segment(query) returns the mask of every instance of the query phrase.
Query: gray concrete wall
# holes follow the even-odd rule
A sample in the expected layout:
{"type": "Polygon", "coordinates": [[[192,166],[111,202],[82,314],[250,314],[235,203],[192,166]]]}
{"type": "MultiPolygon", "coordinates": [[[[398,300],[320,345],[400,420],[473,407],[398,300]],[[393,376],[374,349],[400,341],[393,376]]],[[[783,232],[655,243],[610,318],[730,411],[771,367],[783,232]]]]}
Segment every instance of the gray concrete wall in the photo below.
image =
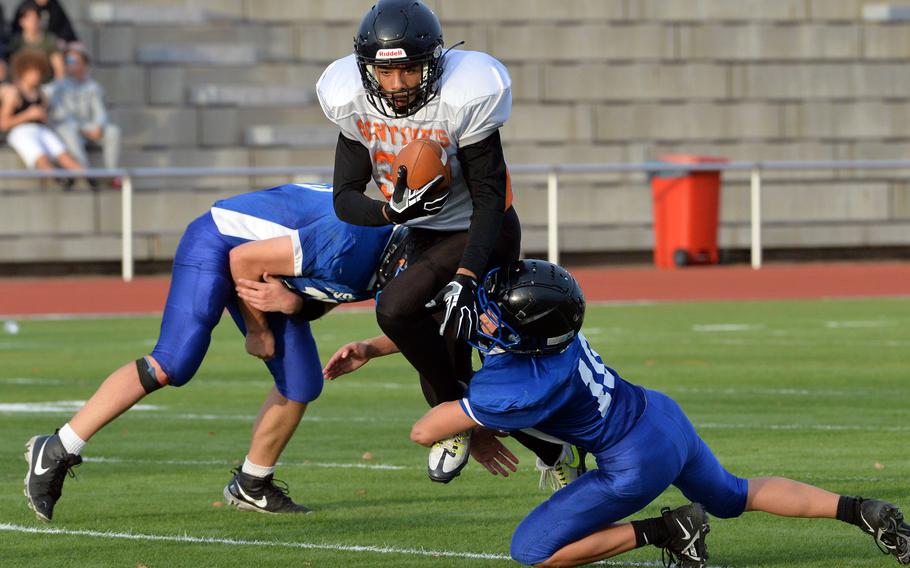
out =
{"type": "MultiPolygon", "coordinates": [[[[864,21],[865,0],[488,0],[428,1],[441,17],[448,42],[467,40],[466,48],[487,51],[507,64],[514,82],[514,115],[502,131],[509,163],[644,162],[674,152],[725,156],[732,160],[910,158],[910,22],[864,21]]],[[[124,128],[124,166],[201,166],[332,165],[333,144],[246,146],[248,129],[272,126],[318,128],[327,124],[317,105],[280,102],[304,99],[327,63],[350,52],[352,34],[370,0],[136,0],[129,3],[67,0],[66,4],[95,60],[95,76],[106,86],[112,117],[124,128]],[[234,89],[244,85],[262,88],[262,103],[248,93],[235,103],[192,95],[207,87],[234,89]],[[181,14],[193,21],[166,21],[170,14],[181,14]]],[[[783,248],[910,245],[910,191],[905,172],[815,172],[767,173],[764,207],[767,245],[783,248]]],[[[59,194],[47,182],[14,182],[0,188],[0,262],[117,256],[117,248],[109,246],[119,229],[116,194],[59,194]]],[[[645,177],[633,176],[570,176],[562,179],[560,205],[565,251],[647,250],[651,245],[651,203],[645,177]]],[[[139,181],[137,258],[168,258],[185,223],[220,195],[281,183],[285,178],[139,181]]],[[[725,176],[720,236],[722,247],[748,247],[748,181],[742,173],[725,176]]],[[[544,248],[545,188],[542,178],[515,178],[516,205],[526,227],[525,249],[544,248]]],[[[0,148],[0,169],[21,167],[12,151],[0,148]]],[[[0,0],[8,11],[16,1],[0,0]]]]}

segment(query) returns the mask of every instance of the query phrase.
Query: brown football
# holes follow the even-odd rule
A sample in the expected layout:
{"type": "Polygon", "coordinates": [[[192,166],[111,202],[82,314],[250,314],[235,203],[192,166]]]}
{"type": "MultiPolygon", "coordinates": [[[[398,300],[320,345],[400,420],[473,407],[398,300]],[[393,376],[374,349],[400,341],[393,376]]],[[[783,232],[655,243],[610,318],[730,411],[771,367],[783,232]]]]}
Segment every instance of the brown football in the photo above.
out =
{"type": "Polygon", "coordinates": [[[397,155],[393,168],[393,178],[397,182],[397,173],[400,166],[404,165],[407,169],[407,180],[409,189],[418,189],[431,181],[438,175],[443,175],[445,180],[436,190],[447,187],[451,180],[451,169],[445,151],[439,143],[427,138],[419,138],[406,145],[397,155]]]}

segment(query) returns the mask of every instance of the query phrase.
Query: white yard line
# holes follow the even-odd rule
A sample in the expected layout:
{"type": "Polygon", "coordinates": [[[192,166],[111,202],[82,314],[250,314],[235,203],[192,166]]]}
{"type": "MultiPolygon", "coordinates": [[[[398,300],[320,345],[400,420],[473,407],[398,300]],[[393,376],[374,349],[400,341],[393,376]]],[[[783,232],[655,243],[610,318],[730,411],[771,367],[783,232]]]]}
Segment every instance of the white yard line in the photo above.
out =
{"type": "MultiPolygon", "coordinates": [[[[31,527],[8,523],[0,523],[0,531],[24,534],[34,534],[89,537],[102,539],[200,544],[211,544],[233,546],[269,547],[344,552],[418,556],[436,558],[445,558],[479,560],[511,561],[510,557],[504,554],[425,549],[421,548],[404,548],[389,546],[359,545],[351,545],[327,543],[314,543],[287,541],[273,541],[240,539],[217,537],[203,537],[187,535],[161,535],[127,532],[80,530],[44,527],[31,527]]],[[[632,562],[605,561],[598,563],[613,566],[646,567],[661,566],[660,562],[632,562]]]]}
{"type": "Polygon", "coordinates": [[[692,330],[696,332],[731,332],[750,331],[759,329],[763,326],[749,324],[733,323],[724,323],[722,324],[696,324],[692,326],[692,330]]]}
{"type": "Polygon", "coordinates": [[[851,328],[874,328],[894,325],[895,322],[879,320],[850,320],[846,321],[825,321],[825,327],[833,329],[844,328],[850,329],[851,328]]]}
{"type": "MultiPolygon", "coordinates": [[[[214,465],[223,466],[240,465],[226,460],[162,460],[128,459],[113,457],[97,456],[95,457],[84,457],[83,462],[94,463],[125,464],[132,465],[136,464],[153,465],[214,465]]],[[[358,469],[392,471],[411,470],[421,470],[426,468],[417,466],[409,467],[385,464],[351,463],[298,462],[279,462],[275,465],[285,467],[313,467],[333,469],[358,469]]]]}
{"type": "Polygon", "coordinates": [[[232,546],[249,546],[290,548],[344,552],[358,552],[382,554],[392,554],[488,560],[511,560],[508,556],[500,554],[409,548],[388,547],[367,545],[346,545],[342,544],[255,540],[211,537],[203,537],[187,535],[161,535],[126,532],[83,530],[74,530],[44,527],[32,527],[0,522],[0,531],[31,534],[78,536],[107,539],[204,544],[216,544],[232,546]]]}

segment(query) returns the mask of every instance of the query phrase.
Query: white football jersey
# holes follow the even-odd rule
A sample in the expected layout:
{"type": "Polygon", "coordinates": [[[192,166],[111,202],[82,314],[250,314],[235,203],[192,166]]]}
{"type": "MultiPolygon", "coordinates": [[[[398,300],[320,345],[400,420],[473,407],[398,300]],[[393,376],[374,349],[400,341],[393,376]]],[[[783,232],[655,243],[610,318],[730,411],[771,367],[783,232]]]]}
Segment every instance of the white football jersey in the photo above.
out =
{"type": "MultiPolygon", "coordinates": [[[[367,100],[355,56],[351,55],[334,62],[324,71],[317,84],[318,99],[327,118],[341,129],[343,135],[364,145],[369,150],[373,166],[372,177],[388,200],[394,189],[392,168],[397,155],[405,145],[415,138],[430,138],[439,142],[446,152],[452,171],[451,196],[440,213],[410,221],[408,225],[444,231],[467,230],[473,210],[471,198],[456,155],[458,148],[478,142],[491,135],[505,123],[511,112],[511,80],[505,67],[493,57],[481,52],[452,50],[445,57],[438,95],[412,116],[400,118],[388,118],[380,114],[367,100]]],[[[507,197],[507,207],[511,200],[510,188],[507,197]]]]}

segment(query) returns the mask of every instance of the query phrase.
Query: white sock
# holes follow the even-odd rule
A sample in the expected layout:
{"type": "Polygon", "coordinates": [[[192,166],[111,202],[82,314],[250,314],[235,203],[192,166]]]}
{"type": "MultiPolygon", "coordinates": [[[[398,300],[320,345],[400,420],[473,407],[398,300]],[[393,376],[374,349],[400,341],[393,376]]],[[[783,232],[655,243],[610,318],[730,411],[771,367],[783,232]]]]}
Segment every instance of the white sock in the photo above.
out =
{"type": "Polygon", "coordinates": [[[68,453],[73,454],[80,455],[82,450],[86,444],[86,441],[82,440],[75,432],[67,422],[63,427],[61,427],[58,433],[64,448],[68,453]]]}
{"type": "Polygon", "coordinates": [[[263,478],[275,472],[275,466],[268,467],[257,465],[251,462],[247,456],[241,469],[242,472],[248,475],[259,478],[263,478]]]}

